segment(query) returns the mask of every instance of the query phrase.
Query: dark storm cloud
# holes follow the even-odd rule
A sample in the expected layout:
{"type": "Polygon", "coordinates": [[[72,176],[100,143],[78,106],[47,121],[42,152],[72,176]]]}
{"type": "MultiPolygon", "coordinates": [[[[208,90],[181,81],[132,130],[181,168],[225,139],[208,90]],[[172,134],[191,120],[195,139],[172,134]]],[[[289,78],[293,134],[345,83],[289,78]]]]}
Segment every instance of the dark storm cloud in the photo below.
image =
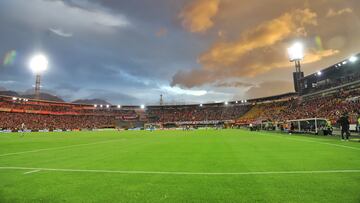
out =
{"type": "Polygon", "coordinates": [[[73,85],[69,83],[61,83],[59,84],[55,87],[58,91],[59,89],[63,90],[67,90],[75,92],[80,90],[82,88],[73,85]]]}
{"type": "Polygon", "coordinates": [[[48,29],[49,31],[50,32],[61,37],[72,37],[73,35],[72,33],[66,32],[60,29],[54,28],[50,28],[48,29]]]}
{"type": "MultiPolygon", "coordinates": [[[[30,89],[28,89],[24,91],[19,91],[17,92],[21,95],[33,95],[34,93],[34,89],[32,88],[30,89]]],[[[42,93],[46,93],[49,94],[56,96],[57,94],[57,92],[53,90],[43,88],[42,91],[42,93]]]]}
{"type": "Polygon", "coordinates": [[[50,1],[51,3],[51,1],[55,2],[56,1],[60,1],[72,7],[76,7],[77,8],[89,10],[94,9],[96,8],[94,4],[91,3],[96,1],[86,0],[47,0],[45,1],[50,1]]]}
{"type": "MultiPolygon", "coordinates": [[[[305,1],[299,0],[293,1],[271,0],[265,2],[261,0],[248,1],[242,0],[178,0],[174,1],[162,0],[42,0],[2,0],[0,4],[0,23],[1,27],[0,44],[0,57],[3,58],[11,50],[17,50],[17,57],[12,65],[0,65],[0,81],[16,81],[0,85],[9,89],[23,91],[32,87],[34,82],[34,77],[27,65],[31,55],[40,51],[46,53],[50,62],[49,70],[44,73],[42,79],[43,88],[50,90],[70,101],[81,98],[105,97],[112,103],[138,104],[158,101],[159,94],[166,92],[167,97],[174,101],[183,99],[202,102],[232,98],[235,93],[243,96],[250,87],[266,88],[261,83],[268,81],[291,80],[290,66],[283,51],[287,44],[282,42],[263,48],[248,51],[241,55],[231,52],[237,45],[246,44],[247,40],[242,40],[241,36],[249,36],[245,32],[250,30],[253,35],[246,39],[253,39],[251,45],[257,42],[256,37],[262,38],[270,26],[265,26],[279,18],[283,22],[291,22],[292,11],[300,9],[299,13],[310,23],[304,26],[307,35],[303,37],[312,49],[311,62],[304,66],[305,70],[310,72],[317,68],[328,65],[356,51],[359,46],[359,1],[352,0],[346,1],[305,1]],[[322,40],[322,48],[314,43],[316,36],[322,40]],[[206,12],[196,13],[197,8],[206,8],[206,12]],[[227,68],[226,60],[230,60],[231,68],[227,68]],[[270,9],[268,5],[279,5],[270,9]],[[317,26],[313,22],[315,13],[317,26]],[[218,50],[221,57],[215,57],[218,50]],[[200,5],[210,3],[204,7],[200,5]],[[254,9],[258,15],[254,15],[254,9]]],[[[295,39],[292,34],[287,34],[289,42],[295,39]]],[[[296,25],[303,23],[295,17],[296,25]]],[[[270,30],[272,34],[279,30],[270,30]]]]}
{"type": "Polygon", "coordinates": [[[94,89],[90,90],[90,92],[94,92],[87,97],[88,98],[90,98],[103,99],[107,101],[113,101],[109,103],[116,104],[140,104],[141,102],[142,101],[135,97],[134,97],[129,94],[121,93],[115,91],[111,91],[100,89],[94,89]],[[116,101],[116,103],[113,102],[116,101]]]}
{"type": "Polygon", "coordinates": [[[285,93],[293,92],[293,83],[288,81],[267,81],[269,82],[265,82],[258,84],[260,85],[254,86],[252,87],[245,92],[246,98],[252,99],[253,98],[258,98],[259,96],[264,97],[266,97],[280,94],[285,93]]]}
{"type": "MultiPolygon", "coordinates": [[[[149,92],[153,89],[158,89],[158,85],[168,83],[174,70],[178,70],[185,66],[190,66],[195,51],[187,51],[188,44],[195,44],[199,42],[187,41],[183,35],[187,33],[174,31],[171,16],[160,18],[157,6],[153,9],[145,8],[143,12],[133,12],[138,5],[131,3],[116,1],[112,2],[86,1],[46,1],[36,0],[31,2],[22,0],[8,1],[1,2],[0,12],[4,17],[0,17],[0,23],[10,29],[5,29],[1,36],[0,41],[4,46],[0,47],[0,53],[2,57],[8,50],[15,49],[20,51],[22,56],[18,58],[13,66],[0,69],[5,73],[0,75],[1,80],[15,80],[19,82],[19,78],[27,78],[16,85],[9,85],[7,87],[22,90],[33,85],[33,77],[27,68],[27,62],[32,53],[39,51],[46,52],[50,61],[50,66],[43,76],[43,87],[49,89],[54,89],[56,93],[72,99],[95,96],[98,90],[124,94],[139,89],[149,92]],[[167,34],[160,37],[155,35],[162,27],[166,27],[167,34]],[[155,20],[151,22],[135,13],[142,13],[155,20]],[[15,12],[22,12],[24,16],[15,16],[15,12]],[[72,90],[66,87],[70,84],[77,88],[72,90]],[[55,8],[63,11],[56,10],[57,15],[52,14],[55,8]],[[102,25],[98,26],[99,20],[102,25]],[[178,44],[179,40],[184,42],[178,44]],[[128,4],[128,8],[123,6],[128,4]]],[[[126,98],[131,102],[137,101],[132,97],[113,97],[109,99],[119,99],[126,104],[126,98]]],[[[137,95],[141,100],[146,98],[137,95]]]]}

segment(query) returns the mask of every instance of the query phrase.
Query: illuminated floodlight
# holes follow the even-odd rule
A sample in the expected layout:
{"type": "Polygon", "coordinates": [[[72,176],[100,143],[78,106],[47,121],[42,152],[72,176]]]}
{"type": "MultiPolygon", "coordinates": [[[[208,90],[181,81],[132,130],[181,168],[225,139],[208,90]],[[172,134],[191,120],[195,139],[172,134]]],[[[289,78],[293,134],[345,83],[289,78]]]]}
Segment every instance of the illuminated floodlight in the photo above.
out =
{"type": "Polygon", "coordinates": [[[97,104],[94,104],[94,107],[97,108],[97,104]]]}
{"type": "Polygon", "coordinates": [[[100,108],[103,108],[103,105],[100,105],[100,108]]]}
{"type": "Polygon", "coordinates": [[[32,71],[36,74],[40,74],[46,70],[47,70],[48,66],[48,62],[47,58],[43,55],[42,54],[38,54],[31,58],[30,63],[31,64],[29,64],[32,71]]]}
{"type": "Polygon", "coordinates": [[[359,59],[355,56],[351,56],[349,59],[349,61],[353,63],[357,61],[359,59]]]}
{"type": "Polygon", "coordinates": [[[203,104],[198,105],[201,107],[203,107],[203,104]]]}
{"type": "Polygon", "coordinates": [[[117,105],[117,108],[121,108],[121,105],[117,105]]]}
{"type": "Polygon", "coordinates": [[[228,105],[228,101],[225,101],[224,104],[227,105],[228,105]]]}
{"type": "Polygon", "coordinates": [[[143,105],[140,105],[140,107],[141,109],[145,109],[145,105],[141,104],[143,105]]]}
{"type": "Polygon", "coordinates": [[[244,100],[245,103],[247,103],[247,100],[244,100]]]}
{"type": "Polygon", "coordinates": [[[343,61],[342,64],[345,65],[347,64],[347,61],[343,61]]]}
{"type": "Polygon", "coordinates": [[[106,104],[106,108],[109,108],[111,106],[107,105],[106,104]]]}
{"type": "Polygon", "coordinates": [[[317,73],[318,76],[321,76],[322,74],[321,70],[320,72],[319,70],[317,73]]]}
{"type": "Polygon", "coordinates": [[[15,97],[13,97],[12,100],[16,101],[18,99],[15,97]]]}
{"type": "Polygon", "coordinates": [[[302,60],[304,57],[304,48],[302,44],[298,42],[294,44],[289,48],[288,47],[288,52],[289,58],[291,62],[296,61],[302,60]]]}
{"type": "Polygon", "coordinates": [[[343,65],[340,63],[337,65],[340,67],[343,65]]]}
{"type": "Polygon", "coordinates": [[[237,104],[238,104],[238,101],[234,102],[237,104]]]}

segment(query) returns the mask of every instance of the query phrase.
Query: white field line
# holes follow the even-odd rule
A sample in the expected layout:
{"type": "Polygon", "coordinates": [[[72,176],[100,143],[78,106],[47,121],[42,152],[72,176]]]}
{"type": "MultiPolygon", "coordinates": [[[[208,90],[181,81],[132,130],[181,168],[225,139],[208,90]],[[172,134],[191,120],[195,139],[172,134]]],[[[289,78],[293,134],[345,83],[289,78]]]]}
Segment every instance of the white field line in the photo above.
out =
{"type": "Polygon", "coordinates": [[[67,172],[90,173],[106,173],[129,174],[147,174],[154,175],[158,174],[167,175],[265,175],[288,174],[320,174],[343,173],[360,173],[360,169],[348,170],[321,170],[299,171],[268,171],[246,172],[228,172],[230,173],[224,172],[192,172],[160,171],[134,171],[112,170],[106,170],[84,169],[67,169],[45,168],[23,167],[0,167],[0,170],[31,170],[44,171],[67,172]]]}
{"type": "Polygon", "coordinates": [[[326,142],[322,142],[316,141],[309,139],[304,139],[294,138],[288,137],[287,139],[295,140],[299,141],[308,142],[318,143],[320,144],[334,146],[346,148],[360,151],[360,148],[356,147],[354,147],[343,145],[331,143],[326,142]]]}
{"type": "Polygon", "coordinates": [[[32,170],[24,173],[25,174],[29,174],[39,172],[42,170],[32,170]]]}
{"type": "Polygon", "coordinates": [[[315,141],[311,139],[309,139],[303,138],[305,139],[290,137],[290,134],[289,137],[288,137],[284,135],[277,135],[261,133],[262,135],[267,136],[281,137],[287,139],[292,140],[305,142],[309,142],[321,144],[326,145],[340,147],[350,149],[356,150],[360,151],[360,148],[356,147],[348,146],[344,145],[336,144],[325,142],[315,141]]]}
{"type": "Polygon", "coordinates": [[[0,157],[23,154],[39,152],[46,151],[62,149],[72,148],[77,147],[93,145],[105,143],[108,143],[121,140],[125,140],[123,138],[121,139],[108,140],[104,141],[96,142],[80,144],[71,145],[58,147],[46,148],[33,150],[17,152],[2,154],[0,154],[0,157]]]}

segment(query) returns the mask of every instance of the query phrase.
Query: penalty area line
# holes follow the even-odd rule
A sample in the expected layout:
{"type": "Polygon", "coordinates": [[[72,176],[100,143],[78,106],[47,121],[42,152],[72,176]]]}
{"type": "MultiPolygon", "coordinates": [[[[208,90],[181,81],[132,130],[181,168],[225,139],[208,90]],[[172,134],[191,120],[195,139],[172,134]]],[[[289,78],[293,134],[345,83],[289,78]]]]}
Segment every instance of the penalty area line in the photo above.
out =
{"type": "Polygon", "coordinates": [[[349,149],[356,150],[360,151],[360,148],[356,147],[349,146],[345,145],[337,144],[325,142],[316,141],[311,139],[301,139],[297,138],[287,137],[287,139],[299,141],[305,142],[309,142],[321,144],[326,145],[340,147],[349,149]]]}
{"type": "Polygon", "coordinates": [[[107,170],[85,169],[68,169],[46,168],[22,167],[0,167],[0,170],[33,170],[28,172],[24,173],[25,174],[33,173],[41,171],[60,172],[66,172],[89,173],[106,173],[129,174],[145,174],[154,175],[158,174],[167,175],[267,175],[288,174],[320,174],[343,173],[360,173],[360,169],[348,170],[320,170],[298,171],[265,171],[243,172],[187,172],[165,171],[134,171],[112,170],[107,170]]]}
{"type": "Polygon", "coordinates": [[[314,143],[325,145],[333,146],[338,147],[345,148],[349,149],[356,150],[360,151],[360,148],[356,147],[355,147],[344,145],[332,143],[319,141],[314,140],[314,138],[310,138],[304,137],[300,138],[300,136],[292,137],[288,135],[278,135],[262,133],[260,134],[264,136],[270,136],[268,135],[275,137],[284,138],[290,140],[305,142],[314,143]]]}

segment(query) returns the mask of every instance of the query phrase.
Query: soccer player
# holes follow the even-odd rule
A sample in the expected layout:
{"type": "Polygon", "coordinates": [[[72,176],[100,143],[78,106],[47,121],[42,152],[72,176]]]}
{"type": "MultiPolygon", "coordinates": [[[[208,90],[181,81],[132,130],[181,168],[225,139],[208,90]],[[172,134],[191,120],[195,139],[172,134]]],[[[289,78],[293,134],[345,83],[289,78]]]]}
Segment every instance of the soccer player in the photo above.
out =
{"type": "MultiPolygon", "coordinates": [[[[359,136],[360,134],[360,111],[358,112],[357,125],[357,130],[359,136]]],[[[360,140],[359,141],[360,143],[360,140]]]]}
{"type": "Polygon", "coordinates": [[[253,124],[251,123],[250,122],[249,127],[250,131],[253,131],[253,124]]]}
{"type": "Polygon", "coordinates": [[[359,114],[357,121],[357,129],[359,135],[360,133],[360,116],[359,114]]]}
{"type": "Polygon", "coordinates": [[[294,123],[292,122],[291,121],[289,134],[292,135],[290,134],[294,133],[295,127],[294,123]]]}
{"type": "Polygon", "coordinates": [[[339,125],[340,123],[341,129],[341,135],[342,141],[347,140],[345,141],[349,141],[350,132],[349,131],[350,126],[349,117],[347,113],[343,114],[338,121],[339,125]]]}
{"type": "Polygon", "coordinates": [[[24,136],[24,132],[26,127],[24,123],[22,123],[21,126],[21,136],[24,136]]]}

